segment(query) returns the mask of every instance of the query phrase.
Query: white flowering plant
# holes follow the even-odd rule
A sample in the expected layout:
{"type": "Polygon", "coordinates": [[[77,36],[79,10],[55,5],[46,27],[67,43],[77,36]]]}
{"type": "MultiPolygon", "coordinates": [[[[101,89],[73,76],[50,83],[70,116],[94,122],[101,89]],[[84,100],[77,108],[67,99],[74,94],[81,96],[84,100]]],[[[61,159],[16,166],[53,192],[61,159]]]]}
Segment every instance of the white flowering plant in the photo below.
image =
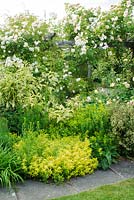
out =
{"type": "MultiPolygon", "coordinates": [[[[134,78],[132,53],[130,48],[125,48],[125,41],[131,37],[134,31],[133,20],[133,2],[130,0],[123,0],[119,5],[112,7],[108,12],[103,12],[99,9],[87,9],[78,4],[74,5],[66,4],[66,17],[58,23],[54,17],[52,20],[41,19],[28,13],[13,17],[9,17],[0,30],[0,53],[2,76],[1,81],[6,82],[7,78],[14,79],[15,85],[17,81],[15,77],[18,77],[18,81],[22,82],[20,85],[23,89],[23,81],[26,79],[17,76],[22,71],[27,69],[34,82],[33,86],[38,90],[37,94],[33,92],[35,96],[35,105],[40,103],[48,108],[52,107],[53,108],[57,105],[63,104],[64,106],[66,100],[74,97],[78,95],[84,96],[86,104],[97,102],[110,103],[112,98],[117,100],[116,96],[123,100],[127,101],[131,99],[131,95],[133,95],[133,76],[134,78]],[[95,94],[93,90],[99,87],[102,88],[108,88],[111,92],[107,94],[99,92],[95,94]],[[63,47],[58,46],[59,42],[65,41],[71,42],[69,46],[63,47]],[[116,83],[116,78],[122,79],[116,83]]],[[[4,102],[8,102],[13,108],[16,103],[24,107],[29,98],[22,91],[17,89],[13,98],[8,88],[8,81],[1,97],[1,105],[4,102]]],[[[28,91],[31,91],[31,85],[29,81],[26,80],[28,91]]],[[[0,88],[5,87],[1,84],[0,88]]],[[[4,103],[5,108],[7,103],[4,103]]]]}

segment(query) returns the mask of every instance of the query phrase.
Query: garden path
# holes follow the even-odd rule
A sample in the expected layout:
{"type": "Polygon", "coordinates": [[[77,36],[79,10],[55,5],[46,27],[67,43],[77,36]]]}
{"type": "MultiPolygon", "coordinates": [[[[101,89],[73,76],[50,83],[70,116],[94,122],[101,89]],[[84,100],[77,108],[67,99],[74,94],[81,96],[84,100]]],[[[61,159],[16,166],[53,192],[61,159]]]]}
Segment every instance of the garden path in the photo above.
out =
{"type": "Polygon", "coordinates": [[[74,194],[91,189],[95,188],[96,187],[108,184],[110,184],[130,178],[134,178],[134,160],[120,160],[117,164],[113,164],[110,169],[106,170],[107,171],[98,170],[93,173],[93,174],[82,177],[72,178],[71,180],[59,185],[53,184],[54,183],[45,184],[41,182],[29,180],[26,181],[22,184],[18,184],[16,185],[14,191],[13,188],[10,192],[5,189],[0,188],[0,200],[46,200],[58,197],[63,196],[74,194]]]}

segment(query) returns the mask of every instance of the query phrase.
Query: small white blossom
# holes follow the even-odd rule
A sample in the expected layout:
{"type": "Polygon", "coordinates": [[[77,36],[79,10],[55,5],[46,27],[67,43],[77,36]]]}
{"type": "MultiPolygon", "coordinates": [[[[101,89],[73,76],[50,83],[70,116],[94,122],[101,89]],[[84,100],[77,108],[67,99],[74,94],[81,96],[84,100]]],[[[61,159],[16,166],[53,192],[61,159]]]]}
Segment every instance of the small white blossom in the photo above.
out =
{"type": "Polygon", "coordinates": [[[110,87],[114,87],[115,85],[115,83],[111,83],[110,86],[110,87]]]}
{"type": "Polygon", "coordinates": [[[116,81],[119,82],[120,80],[120,78],[116,78],[116,81]]]}
{"type": "Polygon", "coordinates": [[[101,47],[103,47],[103,43],[101,41],[100,46],[101,47]]]}
{"type": "Polygon", "coordinates": [[[5,62],[5,66],[7,66],[8,67],[12,65],[12,61],[11,57],[7,57],[5,62]]]}
{"type": "Polygon", "coordinates": [[[63,76],[63,80],[64,79],[68,77],[68,74],[64,74],[63,76]]]}
{"type": "Polygon", "coordinates": [[[39,71],[37,67],[35,69],[35,73],[38,73],[39,71]]]}
{"type": "Polygon", "coordinates": [[[91,102],[91,97],[89,96],[87,96],[86,100],[87,102],[91,102]]]}
{"type": "Polygon", "coordinates": [[[23,46],[24,48],[28,47],[28,43],[26,42],[25,41],[23,46]]]}
{"type": "Polygon", "coordinates": [[[102,35],[100,38],[101,41],[105,41],[103,40],[107,39],[107,36],[103,34],[102,35]]]}
{"type": "Polygon", "coordinates": [[[113,18],[112,17],[112,21],[114,21],[114,22],[118,20],[118,16],[117,16],[113,18]]]}
{"type": "Polygon", "coordinates": [[[87,50],[86,46],[82,46],[80,55],[86,54],[87,50]]]}
{"type": "Polygon", "coordinates": [[[122,39],[119,37],[117,38],[119,42],[122,42],[122,39]]]}
{"type": "Polygon", "coordinates": [[[109,25],[105,25],[107,26],[104,28],[109,29],[110,28],[109,25]]]}
{"type": "Polygon", "coordinates": [[[40,42],[41,41],[34,41],[34,44],[37,46],[40,42]]]}
{"type": "Polygon", "coordinates": [[[72,47],[71,52],[74,53],[75,51],[74,47],[73,49],[72,47]]]}
{"type": "Polygon", "coordinates": [[[1,48],[3,49],[7,49],[5,48],[7,47],[2,45],[1,48]]]}
{"type": "Polygon", "coordinates": [[[82,79],[80,78],[78,78],[77,77],[76,82],[78,82],[82,79]]]}
{"type": "Polygon", "coordinates": [[[109,100],[105,103],[108,105],[109,105],[113,102],[110,100],[109,100]]]}
{"type": "Polygon", "coordinates": [[[69,70],[68,75],[72,75],[72,71],[71,73],[69,70]]]}
{"type": "Polygon", "coordinates": [[[108,48],[108,47],[107,43],[104,43],[103,47],[101,48],[106,49],[108,48]]]}
{"type": "Polygon", "coordinates": [[[32,46],[31,48],[30,46],[29,51],[34,52],[34,48],[32,46]]]}
{"type": "Polygon", "coordinates": [[[130,84],[126,82],[123,83],[123,84],[126,88],[130,88],[130,84]]]}
{"type": "Polygon", "coordinates": [[[86,45],[87,41],[88,40],[82,37],[83,35],[83,34],[82,32],[80,36],[80,34],[75,37],[75,45],[78,46],[82,46],[86,45]]]}
{"type": "Polygon", "coordinates": [[[95,44],[93,48],[97,48],[97,44],[95,44]]]}
{"type": "Polygon", "coordinates": [[[38,34],[41,35],[42,35],[42,32],[41,31],[37,31],[38,34]]]}

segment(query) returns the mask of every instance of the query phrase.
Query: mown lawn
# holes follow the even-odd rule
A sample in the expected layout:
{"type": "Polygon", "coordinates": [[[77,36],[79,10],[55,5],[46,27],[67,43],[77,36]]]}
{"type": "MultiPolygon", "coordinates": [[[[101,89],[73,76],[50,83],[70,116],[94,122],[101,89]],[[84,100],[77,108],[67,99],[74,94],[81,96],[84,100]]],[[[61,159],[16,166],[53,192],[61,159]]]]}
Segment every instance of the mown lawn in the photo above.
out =
{"type": "Polygon", "coordinates": [[[68,196],[54,199],[57,200],[134,200],[134,177],[133,179],[129,179],[125,181],[115,184],[110,185],[102,186],[96,189],[95,189],[85,192],[80,193],[76,195],[68,196]]]}

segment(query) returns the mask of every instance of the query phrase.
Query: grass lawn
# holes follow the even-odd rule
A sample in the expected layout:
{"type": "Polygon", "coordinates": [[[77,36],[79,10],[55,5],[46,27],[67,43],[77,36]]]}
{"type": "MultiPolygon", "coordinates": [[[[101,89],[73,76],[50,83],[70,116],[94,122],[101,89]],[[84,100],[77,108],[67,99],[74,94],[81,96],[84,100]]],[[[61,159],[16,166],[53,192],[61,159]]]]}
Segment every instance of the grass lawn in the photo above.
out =
{"type": "Polygon", "coordinates": [[[125,181],[117,183],[117,184],[108,185],[99,187],[99,188],[84,192],[80,193],[76,195],[68,196],[54,199],[57,200],[134,200],[134,177],[133,179],[129,179],[125,181]]]}

